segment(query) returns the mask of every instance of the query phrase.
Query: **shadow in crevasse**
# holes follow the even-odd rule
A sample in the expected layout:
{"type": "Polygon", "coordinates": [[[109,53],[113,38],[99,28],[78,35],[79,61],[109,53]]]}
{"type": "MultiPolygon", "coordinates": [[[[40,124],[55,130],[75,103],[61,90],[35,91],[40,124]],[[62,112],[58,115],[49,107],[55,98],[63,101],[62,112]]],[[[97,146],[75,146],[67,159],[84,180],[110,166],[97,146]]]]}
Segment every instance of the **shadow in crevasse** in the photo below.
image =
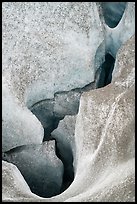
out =
{"type": "Polygon", "coordinates": [[[101,65],[100,70],[101,68],[100,76],[97,84],[97,88],[100,88],[105,86],[111,83],[112,77],[112,73],[114,68],[115,60],[113,56],[112,58],[112,55],[108,53],[107,53],[105,57],[105,62],[101,65]]]}

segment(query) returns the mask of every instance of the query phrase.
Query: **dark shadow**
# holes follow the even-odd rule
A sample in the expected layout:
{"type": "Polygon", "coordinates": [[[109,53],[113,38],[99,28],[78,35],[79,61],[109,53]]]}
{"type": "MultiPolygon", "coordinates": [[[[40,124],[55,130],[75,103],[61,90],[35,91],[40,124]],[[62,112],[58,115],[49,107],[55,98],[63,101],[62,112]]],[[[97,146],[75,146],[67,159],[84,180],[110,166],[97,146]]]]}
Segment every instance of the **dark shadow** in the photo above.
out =
{"type": "Polygon", "coordinates": [[[64,118],[53,117],[51,119],[50,117],[50,122],[46,128],[44,128],[44,135],[43,142],[46,141],[52,140],[51,139],[51,132],[53,131],[57,128],[60,121],[61,120],[64,118]]]}
{"type": "Polygon", "coordinates": [[[74,180],[74,176],[73,159],[73,154],[71,148],[65,144],[62,145],[60,144],[55,140],[56,152],[57,157],[61,160],[64,166],[63,182],[62,185],[60,193],[61,193],[67,189],[73,181],[74,180]]]}
{"type": "Polygon", "coordinates": [[[112,78],[112,74],[114,67],[115,59],[112,57],[113,56],[107,53],[105,57],[105,61],[101,66],[100,68],[101,70],[100,76],[97,84],[97,88],[100,88],[105,86],[111,83],[112,78]]]}

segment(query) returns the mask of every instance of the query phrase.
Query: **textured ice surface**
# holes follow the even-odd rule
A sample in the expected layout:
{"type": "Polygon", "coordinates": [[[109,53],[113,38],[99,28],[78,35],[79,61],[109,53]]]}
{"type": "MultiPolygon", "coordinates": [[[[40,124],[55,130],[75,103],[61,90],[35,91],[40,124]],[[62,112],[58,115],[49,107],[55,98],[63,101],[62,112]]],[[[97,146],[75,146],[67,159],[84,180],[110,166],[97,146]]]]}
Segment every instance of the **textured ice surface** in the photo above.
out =
{"type": "MultiPolygon", "coordinates": [[[[42,127],[37,119],[27,110],[26,105],[30,106],[36,102],[46,98],[53,98],[55,92],[67,90],[74,88],[82,87],[93,80],[96,68],[99,67],[105,56],[105,50],[114,56],[116,55],[116,61],[112,79],[112,83],[105,87],[96,90],[88,91],[81,96],[80,105],[75,127],[75,145],[76,143],[74,158],[75,161],[74,166],[74,180],[68,189],[61,194],[51,198],[41,198],[33,194],[25,186],[26,193],[21,187],[17,188],[6,181],[12,177],[12,170],[10,176],[8,172],[4,175],[3,190],[3,201],[33,201],[37,202],[46,201],[66,202],[70,201],[103,202],[128,202],[135,201],[135,167],[134,154],[135,106],[135,54],[135,41],[134,37],[127,41],[134,33],[134,24],[135,20],[134,11],[134,2],[128,2],[124,13],[118,25],[113,29],[108,27],[101,18],[101,13],[98,13],[96,2],[35,2],[5,2],[3,6],[3,75],[6,86],[3,84],[3,93],[4,121],[7,127],[4,130],[3,136],[8,135],[5,145],[10,145],[10,141],[13,135],[13,141],[11,147],[14,147],[20,137],[24,142],[28,138],[28,142],[38,139],[38,144],[41,140],[42,136],[42,127]],[[120,47],[126,42],[126,43],[121,49],[120,47]],[[12,126],[8,130],[8,125],[12,126]]],[[[19,178],[15,177],[14,183],[19,183],[19,178]]]]}
{"type": "Polygon", "coordinates": [[[3,74],[8,73],[10,76],[10,83],[16,94],[17,98],[28,106],[32,105],[40,100],[48,98],[53,98],[55,92],[70,90],[74,88],[82,87],[90,82],[94,81],[95,70],[101,63],[104,57],[105,47],[102,47],[102,53],[100,53],[100,57],[95,63],[94,58],[97,50],[104,38],[104,34],[102,25],[99,16],[96,3],[86,2],[26,2],[22,3],[10,2],[6,2],[2,4],[3,6],[3,74]]]}
{"type": "MultiPolygon", "coordinates": [[[[135,91],[134,87],[135,77],[134,73],[135,69],[135,59],[134,50],[135,40],[133,36],[118,52],[115,68],[119,74],[114,76],[113,82],[106,87],[84,93],[81,98],[80,103],[80,107],[76,122],[75,132],[76,150],[75,177],[73,182],[68,189],[58,196],[50,198],[34,198],[28,190],[29,195],[21,193],[17,201],[54,202],[70,202],[74,201],[97,202],[135,202],[135,162],[134,147],[135,109],[135,91]]],[[[5,196],[5,201],[14,200],[10,191],[11,197],[5,196]]],[[[6,189],[6,193],[10,187],[8,184],[3,183],[6,189]]],[[[14,195],[16,196],[17,190],[15,189],[14,195]]],[[[17,178],[15,182],[19,182],[17,178]]]]}

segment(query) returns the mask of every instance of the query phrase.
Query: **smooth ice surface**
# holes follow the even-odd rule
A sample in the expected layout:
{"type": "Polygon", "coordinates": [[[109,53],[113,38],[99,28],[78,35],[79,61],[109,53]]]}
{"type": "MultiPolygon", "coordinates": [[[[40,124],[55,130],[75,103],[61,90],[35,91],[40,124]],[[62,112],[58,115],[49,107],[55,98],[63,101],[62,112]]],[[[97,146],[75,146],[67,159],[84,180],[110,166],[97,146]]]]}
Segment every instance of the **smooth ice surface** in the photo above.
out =
{"type": "Polygon", "coordinates": [[[3,76],[2,80],[3,84],[2,85],[2,152],[7,151],[17,146],[19,146],[29,144],[41,144],[44,136],[44,132],[43,128],[41,124],[38,120],[35,115],[32,114],[30,110],[27,109],[27,108],[20,105],[19,102],[14,96],[8,85],[7,81],[3,76]]]}
{"type": "Polygon", "coordinates": [[[17,201],[19,197],[23,194],[29,196],[27,197],[31,197],[31,196],[35,198],[36,197],[37,199],[37,196],[36,195],[31,193],[30,189],[27,184],[22,175],[16,166],[8,162],[4,161],[2,161],[2,173],[3,171],[2,178],[2,182],[3,186],[2,187],[2,198],[3,200],[7,199],[11,200],[14,199],[14,201],[17,201]]]}

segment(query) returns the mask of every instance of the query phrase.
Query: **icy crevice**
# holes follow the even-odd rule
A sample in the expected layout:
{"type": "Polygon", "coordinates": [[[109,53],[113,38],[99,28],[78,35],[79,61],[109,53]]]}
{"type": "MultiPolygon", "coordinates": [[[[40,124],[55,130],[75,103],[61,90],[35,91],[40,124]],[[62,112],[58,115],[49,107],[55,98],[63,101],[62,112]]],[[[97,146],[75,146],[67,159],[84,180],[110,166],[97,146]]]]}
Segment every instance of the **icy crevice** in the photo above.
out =
{"type": "MultiPolygon", "coordinates": [[[[51,197],[61,193],[65,191],[70,185],[74,179],[74,175],[73,158],[74,156],[70,145],[66,142],[62,142],[53,137],[51,134],[58,126],[59,122],[67,115],[73,116],[77,114],[79,109],[79,105],[81,94],[88,91],[105,86],[111,82],[112,74],[113,69],[115,60],[110,54],[106,54],[105,58],[105,62],[103,62],[103,56],[100,60],[102,62],[101,66],[97,70],[95,74],[95,81],[90,83],[85,86],[81,88],[75,88],[70,91],[66,91],[56,92],[53,99],[47,99],[40,101],[33,105],[30,109],[32,113],[36,116],[41,123],[44,129],[43,145],[45,141],[51,142],[50,141],[55,140],[55,154],[63,164],[63,168],[62,183],[60,189],[58,190],[59,186],[55,186],[55,188],[53,191],[52,189],[45,193],[44,192],[44,186],[42,189],[41,185],[42,181],[40,176],[37,179],[38,186],[35,181],[36,179],[35,172],[30,175],[29,170],[27,165],[22,169],[21,164],[21,160],[16,159],[16,155],[13,162],[12,157],[14,153],[18,155],[21,152],[27,152],[31,146],[27,145],[21,146],[14,148],[7,152],[3,153],[3,160],[9,161],[16,165],[20,167],[20,171],[23,172],[24,177],[31,189],[36,195],[43,197],[51,197]]],[[[52,171],[49,166],[48,172],[52,171]]],[[[99,58],[100,54],[96,53],[99,58]]],[[[39,146],[35,145],[34,149],[39,146]]],[[[40,162],[39,165],[43,165],[40,162]]],[[[25,156],[28,159],[29,158],[25,156]]]]}
{"type": "Polygon", "coordinates": [[[105,21],[106,24],[111,28],[115,28],[119,23],[123,15],[126,8],[126,6],[127,2],[101,2],[103,13],[105,21]]]}
{"type": "Polygon", "coordinates": [[[67,143],[64,144],[59,142],[55,139],[56,143],[55,141],[56,153],[57,157],[61,160],[64,166],[63,180],[62,185],[60,191],[61,193],[66,190],[73,181],[74,179],[74,173],[73,160],[73,156],[72,149],[67,144],[67,143]],[[65,155],[63,154],[65,151],[65,155]],[[67,154],[67,158],[66,156],[67,154]]]}
{"type": "Polygon", "coordinates": [[[76,88],[69,91],[56,92],[53,99],[46,99],[38,102],[31,107],[29,108],[33,114],[37,117],[43,126],[44,130],[44,136],[43,141],[50,140],[50,135],[52,131],[58,127],[59,121],[63,119],[66,115],[75,115],[78,113],[79,107],[79,103],[81,95],[84,92],[90,91],[90,90],[103,87],[111,83],[112,78],[112,74],[114,66],[115,60],[112,56],[111,54],[107,53],[105,56],[105,63],[104,61],[96,72],[95,77],[95,81],[88,84],[82,88],[76,88]]]}
{"type": "Polygon", "coordinates": [[[72,116],[77,115],[79,109],[79,105],[81,94],[84,92],[90,91],[90,90],[103,87],[111,83],[112,76],[112,72],[114,67],[115,60],[111,55],[107,53],[105,57],[105,63],[104,61],[96,72],[95,77],[95,81],[89,84],[88,84],[82,88],[77,88],[70,91],[66,91],[58,92],[54,94],[54,99],[43,100],[38,102],[31,107],[30,109],[35,116],[39,119],[42,124],[44,128],[44,135],[43,142],[46,141],[55,140],[55,152],[57,156],[62,162],[64,167],[63,180],[62,185],[60,191],[60,193],[66,190],[73,181],[74,179],[74,175],[73,158],[74,156],[70,145],[64,138],[63,141],[59,138],[57,137],[56,139],[56,132],[55,134],[55,138],[51,133],[58,127],[60,120],[63,120],[65,116],[69,115],[72,116]]]}
{"type": "Polygon", "coordinates": [[[24,178],[30,188],[32,192],[39,196],[47,198],[50,197],[60,194],[63,179],[63,175],[64,169],[63,164],[60,159],[56,156],[55,149],[55,141],[50,141],[46,142],[42,143],[44,144],[37,145],[31,144],[33,145],[27,145],[19,146],[8,151],[3,153],[2,155],[2,159],[8,162],[12,163],[17,166],[24,178]]]}
{"type": "Polygon", "coordinates": [[[105,86],[111,83],[112,77],[112,73],[114,68],[115,60],[111,54],[107,53],[105,56],[105,62],[102,64],[100,69],[101,69],[99,78],[97,86],[97,88],[100,88],[105,86]]]}
{"type": "MultiPolygon", "coordinates": [[[[95,62],[94,60],[95,68],[95,80],[81,88],[76,88],[69,91],[61,91],[54,93],[54,97],[50,99],[46,99],[39,101],[28,108],[38,119],[41,123],[44,129],[44,135],[43,142],[53,140],[55,141],[55,152],[57,157],[62,161],[64,170],[63,176],[62,180],[63,180],[59,193],[61,193],[67,189],[74,179],[73,157],[74,157],[71,147],[66,143],[61,142],[52,137],[51,133],[57,128],[60,121],[64,119],[65,116],[70,115],[72,116],[77,115],[79,109],[79,105],[81,94],[84,92],[103,87],[111,83],[112,78],[112,74],[115,62],[115,57],[110,54],[109,49],[113,48],[113,40],[109,37],[103,41],[98,48],[95,55],[95,62]],[[105,57],[103,51],[107,43],[108,44],[107,48],[107,52],[105,57]],[[66,155],[63,155],[65,151],[66,155]],[[106,40],[106,44],[105,43],[106,40]]],[[[119,23],[124,13],[126,6],[126,2],[103,2],[101,3],[105,21],[107,25],[111,28],[115,28],[119,23]]],[[[49,197],[57,194],[57,193],[52,192],[52,188],[51,190],[51,194],[44,196],[43,192],[39,192],[35,191],[36,194],[45,197],[49,197]]],[[[11,150],[8,153],[12,154],[12,151],[18,152],[23,150],[21,149],[25,147],[18,147],[11,150]]],[[[118,38],[117,40],[116,49],[120,44],[118,38]]],[[[6,160],[5,154],[8,154],[6,153],[3,154],[3,159],[6,160]]],[[[37,190],[39,187],[37,185],[37,190]]]]}
{"type": "Polygon", "coordinates": [[[38,118],[42,125],[44,129],[44,136],[43,141],[50,140],[50,134],[53,130],[57,128],[59,121],[63,119],[66,115],[76,115],[78,112],[79,108],[79,104],[80,98],[82,93],[93,89],[96,87],[96,79],[95,82],[91,82],[91,83],[81,88],[72,89],[71,91],[67,91],[57,92],[54,94],[54,99],[46,99],[38,102],[31,107],[29,108],[34,115],[38,118]]]}

